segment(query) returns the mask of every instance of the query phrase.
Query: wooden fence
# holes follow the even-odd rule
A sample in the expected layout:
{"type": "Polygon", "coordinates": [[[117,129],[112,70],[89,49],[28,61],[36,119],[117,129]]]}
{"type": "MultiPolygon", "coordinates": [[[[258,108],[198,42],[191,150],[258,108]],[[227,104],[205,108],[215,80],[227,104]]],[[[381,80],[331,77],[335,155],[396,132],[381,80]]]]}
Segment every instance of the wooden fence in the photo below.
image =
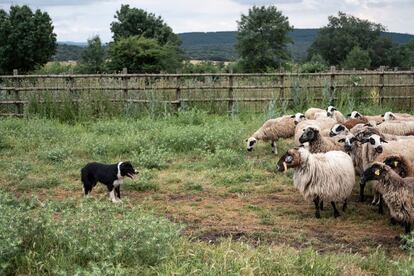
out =
{"type": "Polygon", "coordinates": [[[211,107],[216,104],[216,110],[229,111],[247,109],[261,110],[270,103],[296,103],[298,99],[310,101],[329,101],[333,103],[343,96],[352,96],[358,101],[372,100],[381,103],[392,100],[407,108],[412,108],[412,99],[414,95],[414,67],[409,71],[386,71],[383,66],[379,70],[371,71],[338,71],[332,66],[330,71],[319,73],[287,73],[289,72],[246,74],[227,73],[203,74],[128,74],[125,69],[121,74],[58,75],[21,75],[15,70],[13,75],[6,75],[0,76],[0,116],[23,116],[28,105],[34,101],[41,105],[45,100],[44,95],[49,95],[48,99],[58,103],[64,100],[59,96],[64,94],[71,101],[77,103],[104,100],[119,104],[124,106],[137,104],[146,105],[154,103],[167,105],[177,109],[185,106],[198,105],[211,107]]]}

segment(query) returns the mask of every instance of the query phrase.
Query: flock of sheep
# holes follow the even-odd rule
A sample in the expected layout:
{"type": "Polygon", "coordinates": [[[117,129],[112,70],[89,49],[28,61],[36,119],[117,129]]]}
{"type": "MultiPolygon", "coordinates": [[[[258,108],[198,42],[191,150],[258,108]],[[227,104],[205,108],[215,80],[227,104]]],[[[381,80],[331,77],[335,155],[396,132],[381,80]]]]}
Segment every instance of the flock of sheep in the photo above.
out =
{"type": "Polygon", "coordinates": [[[294,137],[295,147],[287,151],[280,159],[277,164],[277,171],[284,172],[290,168],[294,169],[293,181],[295,186],[306,200],[313,201],[316,209],[315,216],[319,218],[324,202],[332,204],[335,219],[339,214],[336,204],[341,203],[344,212],[356,181],[355,175],[360,176],[360,201],[365,201],[364,190],[367,181],[373,181],[372,187],[374,198],[372,203],[379,206],[379,211],[382,215],[384,203],[389,208],[392,224],[399,223],[404,226],[406,234],[411,232],[411,225],[414,221],[414,162],[414,119],[414,115],[388,112],[383,115],[373,116],[365,116],[355,110],[346,117],[333,106],[329,106],[326,110],[315,108],[310,108],[303,114],[299,113],[268,120],[247,141],[247,150],[251,152],[259,140],[271,142],[272,152],[277,154],[277,142],[279,138],[287,138],[294,137]]]}

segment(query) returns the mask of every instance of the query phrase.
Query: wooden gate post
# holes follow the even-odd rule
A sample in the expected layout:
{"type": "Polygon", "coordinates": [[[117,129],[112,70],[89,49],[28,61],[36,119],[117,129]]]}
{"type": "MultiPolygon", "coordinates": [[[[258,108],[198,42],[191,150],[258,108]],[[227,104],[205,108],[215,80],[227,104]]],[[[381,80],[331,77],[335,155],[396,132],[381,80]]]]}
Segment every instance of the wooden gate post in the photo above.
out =
{"type": "Polygon", "coordinates": [[[330,71],[330,103],[328,104],[332,105],[334,104],[334,100],[335,86],[335,78],[336,68],[335,66],[331,66],[330,71]]]}
{"type": "Polygon", "coordinates": [[[384,96],[384,74],[385,66],[380,66],[379,84],[379,92],[380,100],[380,104],[382,107],[384,96]]]}
{"type": "Polygon", "coordinates": [[[123,68],[122,72],[123,92],[123,99],[125,104],[127,103],[128,99],[128,81],[129,77],[128,76],[128,72],[127,68],[123,68]]]}
{"type": "MultiPolygon", "coordinates": [[[[17,111],[16,116],[23,116],[23,104],[21,101],[20,94],[18,89],[19,83],[19,78],[15,77],[13,83],[14,89],[15,87],[14,93],[15,99],[16,113],[17,111]]],[[[18,70],[16,69],[13,70],[13,75],[16,76],[18,76],[18,70]]]]}
{"type": "Polygon", "coordinates": [[[177,75],[176,80],[176,91],[175,96],[177,109],[177,113],[182,108],[181,95],[181,83],[180,85],[181,79],[179,75],[177,75]]]}
{"type": "Polygon", "coordinates": [[[285,91],[284,87],[285,77],[284,70],[282,67],[280,70],[281,75],[280,76],[280,93],[279,97],[280,99],[280,103],[281,105],[284,101],[285,97],[285,91]]]}
{"type": "Polygon", "coordinates": [[[228,84],[229,88],[228,89],[228,111],[231,115],[234,110],[234,101],[233,84],[233,71],[231,70],[229,75],[228,84]]]}

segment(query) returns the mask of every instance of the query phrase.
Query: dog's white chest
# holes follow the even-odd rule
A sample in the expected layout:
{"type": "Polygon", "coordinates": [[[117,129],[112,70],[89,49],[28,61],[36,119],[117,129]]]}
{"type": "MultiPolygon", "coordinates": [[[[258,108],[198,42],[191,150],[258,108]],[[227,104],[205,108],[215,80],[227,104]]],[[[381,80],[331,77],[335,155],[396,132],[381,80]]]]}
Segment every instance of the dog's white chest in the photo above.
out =
{"type": "Polygon", "coordinates": [[[114,187],[117,187],[123,183],[123,180],[122,179],[118,179],[114,181],[113,184],[114,187]]]}

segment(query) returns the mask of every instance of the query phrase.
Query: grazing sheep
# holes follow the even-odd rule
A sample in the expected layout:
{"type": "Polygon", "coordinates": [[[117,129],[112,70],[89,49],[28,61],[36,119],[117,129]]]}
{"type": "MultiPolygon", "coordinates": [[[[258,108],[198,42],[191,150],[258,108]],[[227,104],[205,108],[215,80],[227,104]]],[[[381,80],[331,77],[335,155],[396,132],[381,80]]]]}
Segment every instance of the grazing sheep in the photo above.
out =
{"type": "Polygon", "coordinates": [[[315,214],[316,218],[320,218],[321,203],[324,201],[331,202],[334,210],[334,218],[340,216],[335,204],[337,202],[343,202],[343,211],[345,211],[347,200],[350,196],[355,182],[355,174],[351,158],[346,153],[339,151],[332,151],[325,153],[312,154],[306,149],[301,147],[291,149],[281,157],[277,164],[277,170],[283,172],[290,168],[294,168],[295,172],[293,177],[294,185],[306,200],[311,200],[314,202],[316,211],[315,214]]]}
{"type": "Polygon", "coordinates": [[[334,119],[339,123],[343,123],[345,122],[345,118],[343,114],[337,110],[334,106],[329,106],[327,109],[327,116],[334,119]]]}
{"type": "Polygon", "coordinates": [[[374,180],[378,181],[377,187],[381,194],[390,211],[391,216],[398,221],[404,223],[405,231],[407,234],[411,232],[411,225],[414,221],[414,177],[402,178],[388,166],[379,162],[375,162],[368,168],[364,172],[362,177],[365,181],[374,180]]]}
{"type": "Polygon", "coordinates": [[[251,137],[246,140],[247,144],[247,150],[252,151],[258,140],[271,141],[272,151],[275,154],[277,154],[277,150],[276,141],[280,138],[289,138],[293,136],[295,132],[295,127],[300,121],[305,119],[303,114],[297,113],[291,116],[288,115],[274,119],[271,119],[265,122],[260,129],[257,130],[251,137]]]}
{"type": "Polygon", "coordinates": [[[302,135],[300,136],[299,141],[301,144],[308,143],[308,148],[311,153],[321,153],[330,151],[334,151],[343,150],[343,145],[340,143],[335,141],[328,137],[325,137],[320,134],[320,129],[316,126],[309,126],[307,127],[306,127],[302,135]]]}
{"type": "Polygon", "coordinates": [[[383,115],[383,120],[386,121],[400,120],[401,121],[412,121],[414,120],[414,116],[410,114],[404,113],[399,113],[387,112],[383,115]]]}
{"type": "Polygon", "coordinates": [[[333,126],[337,123],[334,119],[330,118],[323,118],[325,119],[313,120],[305,120],[297,124],[295,131],[294,137],[295,145],[299,146],[301,143],[299,142],[299,138],[303,133],[306,127],[311,126],[317,126],[321,131],[321,135],[324,136],[329,136],[329,132],[332,127],[333,126]]]}
{"type": "Polygon", "coordinates": [[[309,108],[304,114],[306,119],[309,120],[313,120],[315,119],[315,115],[318,113],[326,113],[326,111],[322,109],[318,108],[309,108]]]}

